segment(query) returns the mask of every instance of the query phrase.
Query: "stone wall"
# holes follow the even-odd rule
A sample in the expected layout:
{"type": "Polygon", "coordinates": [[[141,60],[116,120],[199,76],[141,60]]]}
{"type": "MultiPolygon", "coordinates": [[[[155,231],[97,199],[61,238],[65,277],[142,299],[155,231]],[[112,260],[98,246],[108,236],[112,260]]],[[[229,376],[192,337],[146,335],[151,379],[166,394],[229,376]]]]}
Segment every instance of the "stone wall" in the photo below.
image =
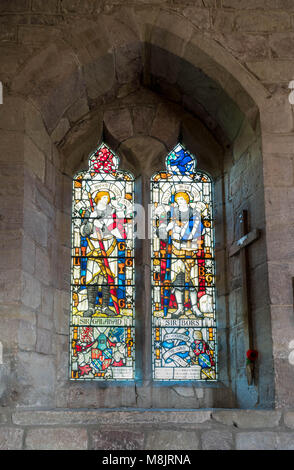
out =
{"type": "Polygon", "coordinates": [[[163,450],[294,450],[294,412],[268,411],[214,410],[192,411],[107,411],[103,410],[87,411],[24,411],[18,410],[9,415],[2,416],[0,428],[0,449],[17,450],[21,449],[40,450],[163,450]]]}
{"type": "MultiPolygon", "coordinates": [[[[217,442],[219,447],[242,448],[250,447],[281,448],[292,446],[293,413],[287,410],[294,406],[294,369],[288,358],[294,334],[293,297],[294,255],[293,249],[294,155],[293,110],[288,100],[288,84],[294,75],[293,51],[294,3],[290,0],[161,0],[114,1],[108,0],[2,0],[0,7],[0,79],[4,86],[4,104],[0,105],[1,205],[0,214],[1,248],[0,340],[3,345],[3,363],[0,367],[1,414],[0,447],[33,448],[45,446],[39,439],[39,426],[50,443],[60,439],[62,449],[76,444],[74,426],[82,427],[83,447],[92,448],[108,445],[107,439],[120,439],[123,422],[130,421],[131,433],[123,446],[152,448],[152,435],[163,442],[168,431],[171,446],[178,445],[171,438],[181,429],[183,446],[205,447],[217,442]],[[98,387],[94,384],[70,384],[67,377],[68,344],[71,178],[76,170],[86,167],[87,157],[103,137],[120,154],[122,167],[135,173],[141,201],[148,202],[149,175],[161,167],[164,155],[179,138],[198,156],[200,167],[213,175],[215,181],[217,234],[218,298],[221,382],[215,387],[174,387],[153,389],[148,368],[148,346],[142,348],[138,366],[144,371],[146,382],[129,387],[98,387]],[[258,382],[251,387],[246,384],[242,343],[242,320],[240,316],[240,269],[238,259],[229,261],[228,249],[239,233],[232,222],[241,208],[249,208],[251,228],[261,228],[263,237],[249,249],[255,345],[260,351],[258,382]],[[275,412],[201,412],[195,408],[232,408],[273,407],[275,412]],[[153,408],[163,408],[195,409],[190,412],[142,411],[153,408]],[[106,434],[99,431],[107,412],[109,424],[106,434]],[[102,408],[134,408],[141,411],[106,411],[102,408]],[[184,426],[189,412],[193,440],[184,426]],[[102,411],[80,412],[81,408],[98,409],[102,411]],[[40,415],[39,408],[52,409],[40,415]],[[31,411],[14,411],[17,406],[31,411]],[[145,152],[151,145],[154,153],[145,152]]],[[[148,278],[148,248],[139,247],[144,252],[140,274],[142,280],[148,278]]],[[[149,321],[142,311],[138,313],[142,325],[148,330],[149,321]]],[[[138,337],[148,345],[148,333],[138,337]]]]}

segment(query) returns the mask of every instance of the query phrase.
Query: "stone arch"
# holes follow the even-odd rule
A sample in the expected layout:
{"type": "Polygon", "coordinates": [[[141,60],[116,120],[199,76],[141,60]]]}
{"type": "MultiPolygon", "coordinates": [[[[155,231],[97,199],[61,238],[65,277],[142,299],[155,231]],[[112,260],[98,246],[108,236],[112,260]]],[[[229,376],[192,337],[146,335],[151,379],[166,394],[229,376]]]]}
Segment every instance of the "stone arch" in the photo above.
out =
{"type": "MultiPolygon", "coordinates": [[[[237,209],[249,204],[252,214],[252,224],[259,222],[264,229],[263,189],[258,180],[262,172],[259,126],[259,112],[269,95],[260,83],[251,75],[226,51],[212,40],[204,38],[190,22],[175,14],[162,11],[157,15],[149,16],[144,21],[138,12],[132,15],[131,27],[120,20],[102,15],[97,20],[71,26],[27,61],[11,84],[11,93],[28,97],[40,114],[40,119],[51,138],[50,156],[44,160],[44,171],[36,162],[39,180],[31,186],[38,189],[37,214],[45,215],[48,226],[56,215],[56,230],[49,247],[46,233],[46,245],[39,251],[44,257],[44,266],[53,266],[52,284],[47,287],[53,297],[55,332],[62,337],[67,334],[66,290],[68,279],[65,267],[68,261],[70,224],[69,220],[71,192],[70,176],[82,165],[104,134],[114,145],[123,158],[122,167],[137,170],[138,174],[146,169],[139,161],[140,145],[156,142],[158,148],[151,160],[152,171],[157,169],[157,162],[179,137],[198,155],[201,166],[216,178],[215,192],[217,196],[216,219],[219,229],[218,249],[219,283],[220,327],[223,331],[221,346],[223,356],[228,356],[228,343],[235,344],[229,364],[223,365],[223,388],[210,390],[199,400],[196,393],[182,395],[181,407],[226,406],[270,406],[272,402],[272,389],[264,390],[263,383],[253,390],[248,390],[238,349],[242,347],[242,321],[237,316],[240,299],[240,278],[237,265],[230,266],[227,257],[228,248],[238,234],[234,221],[237,209]],[[53,195],[53,183],[48,182],[50,171],[59,190],[53,195]],[[178,69],[172,80],[167,80],[172,64],[178,69]],[[141,125],[134,117],[134,109],[141,113],[141,125]],[[147,133],[148,111],[153,114],[147,133]],[[124,126],[113,128],[115,123],[120,123],[122,114],[124,126]],[[258,196],[262,203],[254,209],[254,202],[258,196]],[[174,122],[170,119],[173,113],[178,117],[174,122]],[[233,272],[232,279],[228,280],[230,268],[233,272]],[[197,85],[186,79],[192,76],[197,85]],[[209,92],[213,94],[208,108],[209,92]],[[200,91],[206,88],[210,89],[201,95],[200,91]],[[156,67],[160,62],[162,72],[156,67]],[[46,259],[46,249],[51,250],[46,259]]],[[[46,398],[52,403],[57,399],[59,405],[88,406],[107,406],[112,403],[111,389],[97,391],[91,384],[87,388],[68,386],[66,377],[59,377],[55,390],[51,386],[46,398]],[[65,392],[60,398],[56,399],[56,390],[65,392]]],[[[141,394],[136,391],[115,390],[121,406],[161,407],[167,400],[172,408],[178,405],[178,391],[153,390],[144,384],[141,394]]],[[[255,299],[255,310],[262,313],[256,319],[255,332],[265,320],[268,329],[259,338],[268,348],[270,324],[267,305],[255,299]]],[[[267,274],[266,263],[259,248],[252,248],[251,258],[258,261],[253,268],[255,279],[259,274],[257,267],[261,265],[265,279],[267,274]]],[[[49,348],[44,331],[39,334],[38,351],[48,355],[49,348]]],[[[271,364],[270,356],[261,363],[260,377],[271,364]]],[[[65,364],[66,353],[59,351],[60,363],[65,364]]],[[[28,394],[23,398],[26,404],[36,399],[28,394]]],[[[38,242],[45,243],[42,233],[38,233],[38,242]]],[[[264,379],[272,384],[272,376],[264,379]]],[[[34,284],[35,279],[29,278],[28,283],[34,284]]],[[[48,272],[41,273],[45,281],[48,272]]],[[[49,374],[53,375],[53,360],[49,374]]],[[[28,364],[29,360],[23,357],[23,363],[28,364]]],[[[264,237],[259,243],[265,244],[264,237]]]]}

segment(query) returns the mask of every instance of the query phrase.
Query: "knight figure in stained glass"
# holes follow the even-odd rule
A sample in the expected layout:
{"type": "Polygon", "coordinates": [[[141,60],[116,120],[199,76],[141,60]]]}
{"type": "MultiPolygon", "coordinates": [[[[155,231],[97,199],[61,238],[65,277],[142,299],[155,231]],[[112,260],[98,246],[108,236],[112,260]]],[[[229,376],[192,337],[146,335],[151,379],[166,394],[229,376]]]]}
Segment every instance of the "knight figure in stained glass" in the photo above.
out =
{"type": "Polygon", "coordinates": [[[152,221],[153,233],[151,246],[152,264],[152,315],[153,337],[153,379],[158,380],[216,380],[215,300],[214,279],[214,259],[212,205],[212,184],[210,178],[202,172],[196,170],[196,158],[179,143],[166,157],[166,171],[155,174],[151,182],[152,221]],[[195,338],[201,342],[196,347],[195,338]]]}
{"type": "Polygon", "coordinates": [[[119,159],[106,144],[101,144],[89,158],[89,170],[77,173],[73,182],[72,245],[72,268],[71,351],[70,372],[71,380],[126,380],[134,378],[134,289],[133,216],[133,176],[129,173],[118,169],[119,159]]]}

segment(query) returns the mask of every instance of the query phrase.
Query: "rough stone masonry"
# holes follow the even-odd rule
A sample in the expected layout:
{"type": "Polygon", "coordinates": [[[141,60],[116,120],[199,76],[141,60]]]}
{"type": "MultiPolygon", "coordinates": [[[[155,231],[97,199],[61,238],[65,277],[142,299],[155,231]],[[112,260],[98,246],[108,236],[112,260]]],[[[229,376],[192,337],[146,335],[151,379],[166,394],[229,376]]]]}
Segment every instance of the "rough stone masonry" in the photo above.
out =
{"type": "Polygon", "coordinates": [[[0,294],[0,340],[3,347],[3,360],[0,366],[0,449],[294,449],[294,368],[289,358],[294,337],[293,292],[294,264],[294,150],[293,110],[289,100],[288,82],[294,79],[294,2],[290,0],[112,0],[2,0],[0,4],[0,79],[3,85],[3,102],[0,106],[0,168],[1,174],[0,243],[1,247],[0,294]],[[121,167],[135,173],[137,201],[146,205],[149,200],[149,183],[151,175],[162,168],[165,155],[179,139],[198,157],[198,167],[210,173],[214,180],[215,235],[219,366],[219,381],[211,387],[203,383],[159,387],[152,383],[150,365],[150,256],[148,239],[138,242],[136,250],[137,304],[137,367],[141,378],[128,386],[74,383],[68,380],[71,180],[76,171],[87,167],[87,158],[103,138],[121,157],[121,167]],[[232,243],[240,237],[237,215],[241,210],[248,210],[250,228],[261,230],[261,237],[248,248],[253,336],[259,355],[255,383],[247,386],[243,337],[241,268],[239,259],[228,255],[232,243]]]}

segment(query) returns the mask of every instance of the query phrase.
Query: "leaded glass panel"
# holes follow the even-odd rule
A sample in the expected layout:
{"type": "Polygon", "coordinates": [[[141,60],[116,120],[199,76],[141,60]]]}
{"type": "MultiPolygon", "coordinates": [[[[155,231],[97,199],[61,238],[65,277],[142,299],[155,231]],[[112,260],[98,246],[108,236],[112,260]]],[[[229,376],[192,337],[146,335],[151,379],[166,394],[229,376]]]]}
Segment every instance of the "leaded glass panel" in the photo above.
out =
{"type": "Polygon", "coordinates": [[[216,380],[216,340],[215,307],[215,267],[212,206],[212,180],[204,173],[196,170],[196,158],[179,143],[166,157],[166,170],[155,174],[151,179],[152,233],[151,251],[152,293],[152,349],[153,379],[163,381],[216,380]]]}
{"type": "Polygon", "coordinates": [[[71,313],[70,328],[71,341],[70,360],[70,379],[75,380],[110,380],[117,381],[134,379],[134,226],[133,222],[134,202],[134,179],[132,174],[118,169],[119,161],[118,157],[104,142],[89,158],[89,169],[78,173],[73,179],[72,224],[71,313]]]}

